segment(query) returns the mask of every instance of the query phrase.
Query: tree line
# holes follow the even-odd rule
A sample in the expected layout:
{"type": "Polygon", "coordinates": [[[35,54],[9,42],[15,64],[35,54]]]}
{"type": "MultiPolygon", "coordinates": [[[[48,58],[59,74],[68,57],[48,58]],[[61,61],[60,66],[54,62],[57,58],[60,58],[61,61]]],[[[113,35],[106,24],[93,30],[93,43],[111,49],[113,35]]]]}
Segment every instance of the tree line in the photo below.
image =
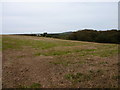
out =
{"type": "Polygon", "coordinates": [[[85,41],[93,42],[106,43],[119,43],[120,41],[119,36],[120,38],[120,30],[114,30],[100,31],[94,30],[84,29],[86,30],[81,30],[74,32],[67,33],[55,34],[46,34],[46,37],[50,37],[64,39],[72,40],[85,41]]]}

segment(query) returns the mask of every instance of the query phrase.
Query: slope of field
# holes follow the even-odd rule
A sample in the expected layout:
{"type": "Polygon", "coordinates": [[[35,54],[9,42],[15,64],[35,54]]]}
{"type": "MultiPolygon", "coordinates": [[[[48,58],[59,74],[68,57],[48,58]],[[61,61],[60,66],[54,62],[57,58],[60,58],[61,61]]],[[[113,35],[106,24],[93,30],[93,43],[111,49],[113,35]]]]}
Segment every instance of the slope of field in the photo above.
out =
{"type": "Polygon", "coordinates": [[[14,36],[10,35],[8,36],[3,36],[3,48],[2,46],[3,50],[2,52],[3,56],[3,88],[63,88],[67,87],[74,88],[105,88],[117,88],[118,86],[118,56],[118,45],[116,44],[110,44],[96,43],[66,40],[62,40],[50,38],[37,37],[27,36],[14,36]]]}

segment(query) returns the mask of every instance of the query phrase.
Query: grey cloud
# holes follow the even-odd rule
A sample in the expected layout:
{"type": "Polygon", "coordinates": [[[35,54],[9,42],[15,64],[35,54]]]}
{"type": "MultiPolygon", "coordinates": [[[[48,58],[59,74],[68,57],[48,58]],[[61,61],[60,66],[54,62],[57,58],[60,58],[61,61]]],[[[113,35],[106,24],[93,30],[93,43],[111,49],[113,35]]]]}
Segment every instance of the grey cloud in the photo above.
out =
{"type": "Polygon", "coordinates": [[[117,8],[117,3],[100,3],[96,2],[92,3],[81,3],[83,2],[76,3],[78,2],[70,3],[65,2],[63,3],[4,3],[3,6],[3,11],[4,9],[3,16],[3,33],[15,33],[34,32],[45,32],[43,31],[52,32],[64,32],[66,31],[79,29],[86,28],[91,28],[99,30],[102,29],[108,29],[117,28],[118,13],[117,12],[118,6],[117,8]]]}

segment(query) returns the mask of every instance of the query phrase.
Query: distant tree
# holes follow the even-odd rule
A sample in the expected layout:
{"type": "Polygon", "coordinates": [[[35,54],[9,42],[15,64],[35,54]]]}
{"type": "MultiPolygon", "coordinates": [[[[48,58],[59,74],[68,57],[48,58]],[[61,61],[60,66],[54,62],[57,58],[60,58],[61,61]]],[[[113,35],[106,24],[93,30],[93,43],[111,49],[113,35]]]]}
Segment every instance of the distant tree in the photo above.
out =
{"type": "Polygon", "coordinates": [[[62,33],[52,34],[47,34],[47,32],[43,33],[42,36],[45,37],[49,37],[63,39],[75,40],[84,41],[94,42],[105,43],[120,43],[120,38],[119,40],[120,34],[120,30],[113,29],[111,30],[104,31],[100,31],[89,29],[83,29],[85,30],[81,30],[74,32],[68,33],[64,33],[60,34],[62,33]]]}
{"type": "Polygon", "coordinates": [[[43,37],[46,37],[47,36],[47,32],[45,32],[44,34],[43,32],[43,37]]]}
{"type": "Polygon", "coordinates": [[[69,35],[69,39],[73,40],[86,41],[98,42],[103,43],[119,43],[120,41],[120,39],[117,37],[120,37],[120,34],[117,33],[120,33],[120,31],[119,30],[111,29],[113,30],[102,31],[98,31],[94,30],[84,29],[85,30],[80,30],[76,32],[73,32],[73,33],[69,35]]]}
{"type": "Polygon", "coordinates": [[[68,39],[73,40],[77,40],[77,37],[76,32],[74,32],[68,36],[68,39]]]}

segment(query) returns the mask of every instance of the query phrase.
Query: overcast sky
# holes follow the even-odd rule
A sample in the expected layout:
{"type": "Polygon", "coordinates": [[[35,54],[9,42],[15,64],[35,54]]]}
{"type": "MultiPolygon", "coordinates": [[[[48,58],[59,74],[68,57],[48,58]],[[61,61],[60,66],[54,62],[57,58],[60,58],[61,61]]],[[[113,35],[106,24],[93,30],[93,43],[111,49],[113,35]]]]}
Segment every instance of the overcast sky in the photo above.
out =
{"type": "MultiPolygon", "coordinates": [[[[118,3],[116,2],[84,2],[86,3],[80,2],[30,2],[23,2],[19,3],[15,2],[5,2],[1,5],[0,3],[0,8],[1,6],[3,11],[2,14],[2,33],[22,33],[41,32],[48,32],[52,33],[61,32],[73,31],[87,28],[88,29],[104,30],[118,28],[118,3]]],[[[1,13],[1,9],[0,11],[1,13]]]]}

